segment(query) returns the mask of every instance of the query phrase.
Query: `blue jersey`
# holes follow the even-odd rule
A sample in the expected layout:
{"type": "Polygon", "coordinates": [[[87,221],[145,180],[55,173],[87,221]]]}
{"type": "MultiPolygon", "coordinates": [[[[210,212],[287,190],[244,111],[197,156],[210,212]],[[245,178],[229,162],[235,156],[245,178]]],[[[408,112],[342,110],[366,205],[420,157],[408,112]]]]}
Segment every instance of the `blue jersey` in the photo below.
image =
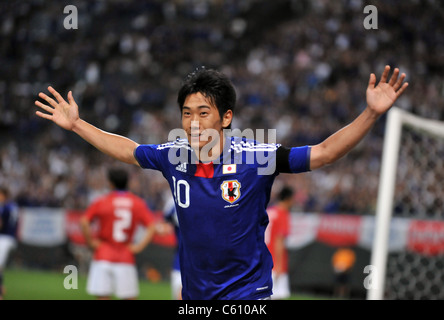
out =
{"type": "Polygon", "coordinates": [[[8,202],[1,205],[0,203],[0,217],[1,221],[0,226],[0,234],[10,236],[15,238],[17,234],[18,218],[18,209],[17,205],[13,202],[8,202]]]}
{"type": "Polygon", "coordinates": [[[267,208],[274,179],[281,172],[297,173],[309,170],[310,147],[285,149],[278,144],[264,144],[238,137],[227,137],[224,149],[219,159],[209,163],[200,162],[186,139],[181,139],[161,145],[139,145],[135,151],[135,157],[142,168],[160,170],[168,182],[175,200],[181,236],[179,251],[183,290],[182,295],[183,299],[201,300],[206,299],[226,299],[235,300],[264,298],[272,295],[272,280],[271,273],[273,265],[272,258],[264,241],[264,233],[268,223],[267,208]]]}

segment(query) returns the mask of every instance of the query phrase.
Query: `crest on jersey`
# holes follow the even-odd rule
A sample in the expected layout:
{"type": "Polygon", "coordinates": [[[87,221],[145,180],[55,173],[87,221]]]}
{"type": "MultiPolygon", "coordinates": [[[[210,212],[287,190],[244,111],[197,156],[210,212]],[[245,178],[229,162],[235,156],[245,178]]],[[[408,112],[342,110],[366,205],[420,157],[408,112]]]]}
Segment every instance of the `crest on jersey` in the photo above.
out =
{"type": "Polygon", "coordinates": [[[231,204],[238,200],[241,194],[240,192],[241,186],[240,182],[237,180],[228,180],[230,181],[225,181],[221,184],[222,196],[223,199],[231,204]]]}

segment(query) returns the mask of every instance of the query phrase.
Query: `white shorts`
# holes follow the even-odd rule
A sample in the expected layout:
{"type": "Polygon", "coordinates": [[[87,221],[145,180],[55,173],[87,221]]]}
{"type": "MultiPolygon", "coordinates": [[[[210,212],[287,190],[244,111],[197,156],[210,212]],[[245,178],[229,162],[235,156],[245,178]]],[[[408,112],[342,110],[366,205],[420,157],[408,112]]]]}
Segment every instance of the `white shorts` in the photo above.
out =
{"type": "Polygon", "coordinates": [[[171,281],[172,299],[175,300],[181,300],[182,283],[181,280],[181,274],[179,270],[173,269],[171,272],[171,281]]]}
{"type": "Polygon", "coordinates": [[[6,235],[0,235],[0,269],[2,269],[5,267],[8,260],[9,255],[10,251],[11,251],[16,248],[16,240],[12,236],[6,235]]]}
{"type": "Polygon", "coordinates": [[[97,261],[93,260],[90,265],[87,282],[87,293],[99,297],[109,297],[113,295],[117,298],[122,299],[126,299],[135,298],[139,296],[138,275],[137,270],[135,265],[126,263],[114,263],[106,261],[97,261]]]}
{"type": "Polygon", "coordinates": [[[273,282],[273,295],[270,297],[273,299],[285,299],[289,297],[290,297],[290,292],[289,277],[287,273],[281,274],[278,278],[273,272],[272,276],[273,282]]]}

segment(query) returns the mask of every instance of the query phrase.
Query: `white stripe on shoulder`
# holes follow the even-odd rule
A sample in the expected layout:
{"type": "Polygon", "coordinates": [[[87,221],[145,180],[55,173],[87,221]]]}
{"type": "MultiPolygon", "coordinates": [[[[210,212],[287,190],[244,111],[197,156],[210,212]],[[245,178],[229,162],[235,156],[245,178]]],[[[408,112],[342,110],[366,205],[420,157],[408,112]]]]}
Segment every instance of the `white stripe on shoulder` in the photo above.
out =
{"type": "Polygon", "coordinates": [[[255,152],[262,151],[272,152],[277,150],[281,145],[279,144],[274,144],[260,143],[253,141],[244,141],[246,140],[238,141],[232,140],[232,143],[230,149],[238,153],[245,151],[255,152]]]}
{"type": "Polygon", "coordinates": [[[157,150],[161,150],[169,148],[184,148],[188,150],[191,150],[191,147],[190,147],[187,139],[180,139],[173,141],[158,145],[157,150]]]}

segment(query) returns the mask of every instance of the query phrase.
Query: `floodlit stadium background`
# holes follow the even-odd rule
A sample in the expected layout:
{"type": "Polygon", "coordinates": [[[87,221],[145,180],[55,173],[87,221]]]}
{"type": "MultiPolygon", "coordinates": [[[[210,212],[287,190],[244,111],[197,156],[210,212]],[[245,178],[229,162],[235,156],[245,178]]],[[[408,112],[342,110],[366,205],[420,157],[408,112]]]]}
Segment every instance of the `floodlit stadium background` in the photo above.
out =
{"type": "MultiPolygon", "coordinates": [[[[24,210],[51,208],[64,216],[59,224],[62,229],[70,220],[65,217],[66,211],[80,212],[97,196],[106,192],[105,170],[114,162],[73,134],[35,116],[37,94],[51,85],[64,96],[71,90],[80,108],[81,117],[102,129],[127,136],[140,143],[164,143],[171,129],[180,127],[180,116],[175,97],[183,78],[197,67],[217,68],[230,76],[237,89],[238,101],[233,128],[277,129],[277,141],[287,146],[314,145],[353,120],[365,107],[365,92],[370,72],[380,75],[386,63],[407,73],[408,91],[395,103],[398,107],[424,117],[444,120],[444,5],[437,1],[372,1],[378,10],[378,30],[368,30],[363,27],[365,1],[355,0],[325,1],[184,0],[168,1],[35,1],[4,1],[0,7],[0,183],[9,187],[14,198],[24,210]],[[64,29],[65,5],[75,5],[78,11],[78,29],[64,29]]],[[[343,159],[327,168],[306,174],[278,176],[274,190],[285,182],[296,189],[294,212],[357,215],[374,215],[375,211],[385,120],[384,116],[360,145],[343,159]]],[[[68,263],[78,263],[79,245],[74,246],[69,232],[53,230],[56,241],[36,247],[25,241],[15,251],[8,266],[54,269],[68,263]]],[[[292,289],[330,294],[332,282],[330,258],[335,246],[319,243],[292,253],[293,267],[319,273],[305,278],[323,278],[322,283],[300,283],[293,278],[292,289]],[[310,264],[301,268],[300,260],[310,264]]],[[[131,190],[144,197],[153,211],[159,212],[170,195],[168,186],[161,174],[127,166],[132,175],[131,190]]],[[[155,268],[167,281],[171,249],[169,240],[160,239],[143,262],[143,270],[155,268]]],[[[369,264],[369,251],[357,248],[357,267],[354,273],[354,296],[360,298],[364,295],[362,266],[369,264]]]]}

